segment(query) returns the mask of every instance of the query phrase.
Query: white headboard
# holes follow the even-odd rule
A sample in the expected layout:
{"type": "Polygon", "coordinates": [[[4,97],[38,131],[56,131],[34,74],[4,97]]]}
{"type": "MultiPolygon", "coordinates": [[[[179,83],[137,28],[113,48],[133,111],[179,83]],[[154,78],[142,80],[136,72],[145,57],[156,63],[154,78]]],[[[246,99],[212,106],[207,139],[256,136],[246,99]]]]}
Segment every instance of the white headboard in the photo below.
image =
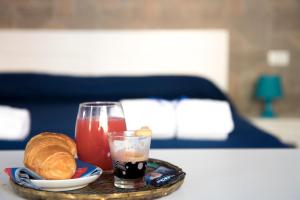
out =
{"type": "Polygon", "coordinates": [[[207,77],[224,90],[228,89],[228,44],[229,38],[228,31],[220,29],[221,30],[95,30],[79,30],[0,30],[0,72],[38,72],[59,74],[103,76],[108,75],[138,75],[171,74],[196,75],[207,77]]]}

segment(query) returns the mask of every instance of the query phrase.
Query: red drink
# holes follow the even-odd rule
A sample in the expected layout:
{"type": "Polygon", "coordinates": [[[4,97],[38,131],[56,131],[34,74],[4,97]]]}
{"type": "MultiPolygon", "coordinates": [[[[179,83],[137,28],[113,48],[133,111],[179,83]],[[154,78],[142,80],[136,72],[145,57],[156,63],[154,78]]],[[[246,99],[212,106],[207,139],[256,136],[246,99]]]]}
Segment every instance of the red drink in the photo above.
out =
{"type": "Polygon", "coordinates": [[[110,153],[109,145],[106,128],[108,132],[115,131],[122,131],[126,130],[125,118],[115,117],[108,117],[106,124],[104,126],[99,119],[93,118],[78,118],[76,125],[76,140],[78,155],[79,158],[84,161],[98,166],[105,170],[112,170],[112,159],[110,153]]]}

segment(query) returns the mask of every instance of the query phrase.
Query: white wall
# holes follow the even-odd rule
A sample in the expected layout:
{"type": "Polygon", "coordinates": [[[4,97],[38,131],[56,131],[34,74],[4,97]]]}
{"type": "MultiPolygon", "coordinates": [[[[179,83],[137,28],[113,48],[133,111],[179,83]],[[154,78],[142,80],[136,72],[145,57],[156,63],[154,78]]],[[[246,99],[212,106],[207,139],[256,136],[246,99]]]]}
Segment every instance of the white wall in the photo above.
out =
{"type": "Polygon", "coordinates": [[[41,72],[59,74],[103,76],[108,75],[138,75],[161,74],[174,74],[197,75],[206,77],[212,80],[220,87],[226,91],[228,87],[228,31],[219,29],[221,30],[119,30],[98,31],[87,30],[83,31],[65,30],[61,31],[45,30],[0,30],[0,72],[41,72]]]}

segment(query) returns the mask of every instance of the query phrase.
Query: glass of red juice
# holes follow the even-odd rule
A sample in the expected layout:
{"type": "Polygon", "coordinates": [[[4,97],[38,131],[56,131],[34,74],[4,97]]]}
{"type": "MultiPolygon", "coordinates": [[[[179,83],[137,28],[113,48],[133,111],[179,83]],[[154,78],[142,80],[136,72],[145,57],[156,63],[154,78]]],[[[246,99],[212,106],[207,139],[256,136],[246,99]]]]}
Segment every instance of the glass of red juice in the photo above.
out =
{"type": "Polygon", "coordinates": [[[123,110],[121,104],[118,102],[83,102],[79,106],[75,130],[75,134],[78,157],[81,160],[98,166],[104,170],[108,172],[112,172],[112,159],[111,157],[108,139],[108,132],[121,132],[126,130],[126,125],[123,110]]]}

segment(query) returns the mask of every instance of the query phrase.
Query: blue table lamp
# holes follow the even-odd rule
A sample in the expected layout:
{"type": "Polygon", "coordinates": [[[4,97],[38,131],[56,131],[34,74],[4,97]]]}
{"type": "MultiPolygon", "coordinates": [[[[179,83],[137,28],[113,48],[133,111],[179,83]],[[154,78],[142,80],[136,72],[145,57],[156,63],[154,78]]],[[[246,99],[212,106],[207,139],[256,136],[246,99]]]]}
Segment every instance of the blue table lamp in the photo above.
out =
{"type": "Polygon", "coordinates": [[[256,89],[256,97],[261,100],[265,101],[265,105],[264,110],[261,115],[263,117],[267,117],[271,118],[276,116],[276,115],[273,110],[272,104],[272,100],[273,101],[282,97],[283,95],[282,88],[282,84],[281,77],[277,75],[263,75],[261,76],[260,76],[257,82],[256,89]]]}

